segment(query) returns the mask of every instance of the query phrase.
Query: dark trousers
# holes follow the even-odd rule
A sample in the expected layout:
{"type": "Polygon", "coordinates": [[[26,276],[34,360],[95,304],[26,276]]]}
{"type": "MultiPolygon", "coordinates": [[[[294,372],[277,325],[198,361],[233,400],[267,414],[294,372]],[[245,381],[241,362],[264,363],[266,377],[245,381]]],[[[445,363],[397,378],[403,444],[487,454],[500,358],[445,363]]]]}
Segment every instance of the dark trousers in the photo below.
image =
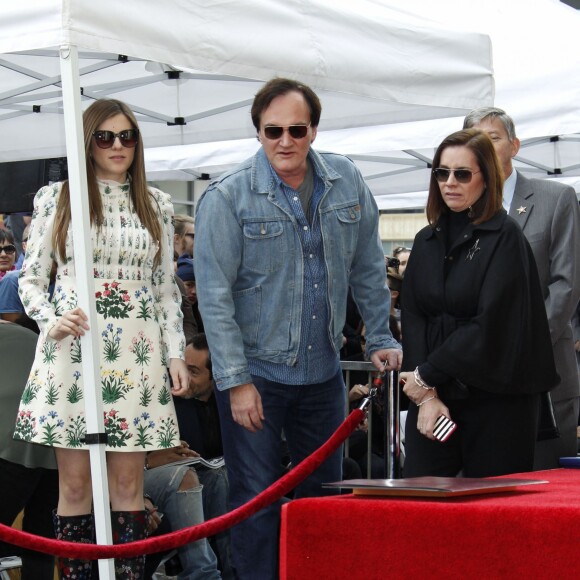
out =
{"type": "Polygon", "coordinates": [[[484,477],[532,471],[537,430],[539,395],[518,395],[508,396],[472,397],[460,400],[446,401],[451,417],[458,425],[457,429],[445,443],[430,440],[420,434],[417,428],[418,407],[412,403],[409,407],[405,432],[405,462],[403,470],[404,477],[432,476],[452,477],[460,473],[465,477],[484,477]]]}
{"type": "MultiPolygon", "coordinates": [[[[263,429],[253,434],[233,421],[227,391],[216,393],[220,418],[225,459],[230,487],[230,508],[236,508],[246,503],[280,478],[283,472],[282,459],[282,431],[285,435],[293,466],[297,464],[319,448],[333,433],[344,420],[345,388],[340,370],[332,379],[323,383],[311,385],[284,385],[253,376],[254,383],[261,395],[265,419],[263,429]]],[[[278,551],[281,502],[276,502],[231,529],[231,551],[238,580],[273,580],[278,577],[278,551]]],[[[342,448],[340,448],[296,489],[294,498],[327,495],[337,492],[321,487],[322,483],[340,480],[342,475],[342,448]]]]}
{"type": "Polygon", "coordinates": [[[578,439],[577,435],[578,417],[580,400],[577,396],[573,398],[553,402],[554,413],[560,434],[558,438],[539,441],[536,444],[534,466],[534,470],[541,470],[559,468],[559,457],[574,456],[578,453],[578,439]]]}
{"type": "MultiPolygon", "coordinates": [[[[54,532],[52,518],[52,510],[56,508],[58,500],[58,471],[40,468],[27,468],[18,464],[0,459],[0,522],[10,527],[19,513],[24,510],[22,525],[23,530],[32,534],[50,538],[54,538],[54,532]]],[[[0,542],[0,556],[19,555],[23,562],[21,578],[25,580],[53,580],[54,574],[54,558],[50,555],[18,548],[4,542],[0,542]]]]}

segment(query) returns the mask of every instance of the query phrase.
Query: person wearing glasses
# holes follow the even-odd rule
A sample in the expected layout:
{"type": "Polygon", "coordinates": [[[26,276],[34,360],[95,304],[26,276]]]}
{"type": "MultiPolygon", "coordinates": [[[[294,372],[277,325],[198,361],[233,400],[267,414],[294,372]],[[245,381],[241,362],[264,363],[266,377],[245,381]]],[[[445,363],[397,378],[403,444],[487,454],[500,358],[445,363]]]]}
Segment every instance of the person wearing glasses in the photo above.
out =
{"type": "Polygon", "coordinates": [[[575,359],[572,328],[570,322],[576,305],[580,299],[580,208],[573,188],[550,179],[530,179],[514,169],[512,162],[520,147],[513,120],[504,110],[493,107],[485,107],[470,112],[464,120],[464,127],[476,127],[486,131],[491,138],[503,168],[506,179],[503,192],[503,203],[506,210],[520,225],[533,250],[540,277],[550,328],[553,351],[560,380],[551,395],[559,437],[544,438],[536,443],[535,469],[549,469],[559,467],[559,457],[576,455],[577,445],[576,430],[580,404],[580,381],[575,359]]]}
{"type": "Polygon", "coordinates": [[[502,207],[503,172],[491,140],[483,131],[468,128],[445,137],[435,153],[426,210],[429,224],[416,235],[403,283],[404,298],[402,312],[404,371],[400,376],[410,402],[406,423],[404,477],[446,476],[485,477],[533,470],[540,393],[555,387],[557,377],[539,277],[531,248],[520,228],[502,207]],[[458,426],[447,439],[434,426],[440,416],[450,418],[458,426]]]}
{"type": "Polygon", "coordinates": [[[0,282],[7,273],[16,269],[15,264],[17,257],[17,250],[12,232],[9,230],[0,229],[0,282]]]}
{"type": "MultiPolygon", "coordinates": [[[[389,331],[389,292],[385,282],[383,252],[378,232],[378,209],[357,167],[344,156],[313,151],[321,110],[320,100],[311,88],[294,80],[275,78],[258,90],[250,110],[261,147],[253,157],[212,183],[199,202],[196,220],[195,266],[198,300],[212,357],[230,491],[230,507],[242,506],[281,477],[280,453],[283,430],[294,465],[318,449],[344,420],[345,388],[339,361],[349,285],[366,325],[366,351],[377,368],[398,369],[403,354],[389,331]]],[[[266,508],[232,529],[232,556],[239,579],[270,579],[278,577],[278,535],[280,504],[266,508]]],[[[341,479],[342,453],[338,450],[295,490],[294,497],[325,495],[322,483],[341,479]]]]}
{"type": "MultiPolygon", "coordinates": [[[[99,337],[100,364],[109,490],[114,542],[122,543],[145,537],[147,524],[143,496],[143,477],[146,451],[179,445],[179,433],[172,395],[183,396],[188,392],[188,376],[184,358],[185,343],[182,329],[181,296],[174,280],[172,206],[168,195],[146,185],[143,146],[134,113],[121,101],[101,99],[88,106],[83,116],[92,243],[92,263],[98,328],[89,329],[99,337]]],[[[32,369],[22,396],[14,438],[54,447],[59,471],[59,499],[54,519],[57,539],[76,542],[94,542],[90,466],[86,435],[83,373],[79,339],[89,331],[86,314],[77,305],[74,254],[72,245],[70,196],[81,194],[70,190],[68,180],[41,188],[36,196],[26,256],[21,273],[19,289],[27,314],[37,322],[41,332],[32,369]],[[56,282],[51,301],[47,293],[53,256],[57,263],[56,282]]],[[[91,561],[59,557],[59,568],[63,578],[90,578],[91,561]]],[[[144,557],[115,559],[117,579],[142,577],[144,557]]]]}

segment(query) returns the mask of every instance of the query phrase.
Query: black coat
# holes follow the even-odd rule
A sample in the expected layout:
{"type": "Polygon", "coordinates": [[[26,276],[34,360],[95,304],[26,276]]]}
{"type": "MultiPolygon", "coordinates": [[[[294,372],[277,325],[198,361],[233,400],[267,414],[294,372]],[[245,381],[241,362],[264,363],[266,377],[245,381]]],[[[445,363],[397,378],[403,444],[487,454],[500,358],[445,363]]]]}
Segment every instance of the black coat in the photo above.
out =
{"type": "Polygon", "coordinates": [[[427,361],[437,370],[448,376],[450,380],[439,388],[439,394],[457,392],[456,385],[475,387],[489,393],[535,393],[549,390],[555,386],[557,379],[546,313],[537,270],[532,251],[519,226],[503,210],[481,225],[468,224],[446,253],[448,217],[445,213],[435,227],[428,226],[417,233],[404,277],[402,322],[404,369],[411,370],[427,361]]]}

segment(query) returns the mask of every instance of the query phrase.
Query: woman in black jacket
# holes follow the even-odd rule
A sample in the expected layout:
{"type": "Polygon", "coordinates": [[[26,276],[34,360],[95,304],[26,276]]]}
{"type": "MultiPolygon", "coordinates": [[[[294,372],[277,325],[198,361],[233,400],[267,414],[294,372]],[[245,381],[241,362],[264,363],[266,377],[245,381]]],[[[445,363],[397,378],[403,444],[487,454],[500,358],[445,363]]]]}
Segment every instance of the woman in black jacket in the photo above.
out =
{"type": "Polygon", "coordinates": [[[532,252],[520,228],[502,209],[503,175],[491,141],[482,131],[471,129],[453,133],[442,142],[435,154],[426,211],[429,224],[417,234],[404,279],[404,301],[402,315],[404,362],[404,391],[411,401],[406,424],[404,476],[410,477],[427,475],[481,477],[532,470],[538,418],[539,393],[551,389],[557,381],[546,314],[537,271],[532,252]],[[443,444],[434,437],[434,424],[442,414],[457,423],[457,429],[443,444]]]}

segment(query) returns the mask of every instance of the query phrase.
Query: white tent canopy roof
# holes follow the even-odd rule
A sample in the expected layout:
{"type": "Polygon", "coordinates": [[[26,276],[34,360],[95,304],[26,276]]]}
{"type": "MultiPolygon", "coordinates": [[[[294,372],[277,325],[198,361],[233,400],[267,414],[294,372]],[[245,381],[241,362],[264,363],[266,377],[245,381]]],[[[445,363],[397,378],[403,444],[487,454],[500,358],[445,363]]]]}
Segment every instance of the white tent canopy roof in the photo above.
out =
{"type": "Polygon", "coordinates": [[[138,116],[146,146],[153,147],[248,138],[255,134],[248,114],[251,101],[262,82],[276,75],[300,79],[318,90],[325,113],[320,128],[328,130],[453,116],[493,100],[490,38],[480,33],[453,33],[390,6],[377,6],[365,1],[353,3],[336,0],[225,1],[211,4],[202,0],[175,1],[51,0],[27,0],[0,7],[0,127],[3,137],[0,147],[0,161],[65,156],[65,150],[58,50],[69,43],[78,46],[85,108],[97,97],[116,97],[128,103],[138,116]]]}
{"type": "MultiPolygon", "coordinates": [[[[488,0],[484,6],[474,0],[408,0],[403,4],[397,3],[407,15],[419,14],[437,24],[451,29],[450,37],[458,31],[472,30],[489,35],[492,39],[496,93],[495,104],[504,109],[514,118],[522,146],[514,165],[528,176],[565,180],[580,192],[580,18],[580,12],[555,0],[488,0]]],[[[462,127],[462,115],[449,118],[385,124],[379,121],[373,126],[327,131],[322,124],[315,147],[350,155],[358,164],[382,209],[424,208],[429,176],[428,167],[436,147],[445,136],[462,127]]],[[[213,176],[246,157],[256,149],[256,143],[242,141],[235,143],[214,143],[203,149],[147,150],[148,171],[151,179],[191,179],[203,172],[213,176]]],[[[377,0],[365,6],[369,14],[395,4],[394,0],[377,0]]],[[[455,66],[450,61],[445,67],[455,66]]]]}

